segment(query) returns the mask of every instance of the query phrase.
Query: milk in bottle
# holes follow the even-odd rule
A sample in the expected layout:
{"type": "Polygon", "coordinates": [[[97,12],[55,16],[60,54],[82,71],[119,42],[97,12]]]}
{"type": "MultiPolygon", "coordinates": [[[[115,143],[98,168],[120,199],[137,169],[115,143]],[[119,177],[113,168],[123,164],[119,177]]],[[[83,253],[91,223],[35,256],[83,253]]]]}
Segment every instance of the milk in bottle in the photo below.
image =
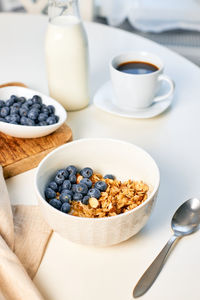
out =
{"type": "Polygon", "coordinates": [[[78,110],[87,106],[89,102],[88,69],[88,50],[87,37],[78,11],[77,0],[51,0],[49,3],[49,20],[45,44],[45,50],[47,70],[48,82],[50,96],[58,101],[69,111],[78,110]]]}

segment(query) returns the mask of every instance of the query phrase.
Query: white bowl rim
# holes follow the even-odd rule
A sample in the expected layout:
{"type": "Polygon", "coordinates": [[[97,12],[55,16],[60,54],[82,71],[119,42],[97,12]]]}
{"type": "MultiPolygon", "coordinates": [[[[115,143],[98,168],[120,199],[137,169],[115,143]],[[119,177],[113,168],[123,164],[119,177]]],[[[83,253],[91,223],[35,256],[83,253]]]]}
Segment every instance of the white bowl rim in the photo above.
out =
{"type": "Polygon", "coordinates": [[[82,138],[76,140],[60,146],[51,152],[46,156],[43,159],[38,166],[36,172],[34,179],[34,187],[37,194],[37,195],[47,207],[56,213],[56,212],[67,217],[69,217],[78,220],[84,221],[91,220],[99,222],[106,219],[107,220],[111,220],[122,217],[123,216],[128,215],[138,210],[142,207],[144,206],[153,198],[157,191],[159,187],[160,181],[160,172],[158,167],[155,161],[151,155],[146,151],[142,148],[130,142],[127,142],[119,139],[107,138],[82,138]],[[88,141],[106,141],[104,140],[112,142],[121,143],[125,145],[131,145],[141,151],[150,158],[153,162],[157,171],[158,176],[157,181],[151,193],[145,201],[141,204],[135,208],[124,213],[116,215],[117,216],[112,216],[97,218],[91,218],[75,216],[68,214],[66,214],[58,210],[50,205],[43,197],[40,193],[37,187],[37,175],[40,168],[47,159],[55,153],[61,149],[67,147],[71,144],[77,144],[81,142],[88,141]]]}
{"type": "MultiPolygon", "coordinates": [[[[38,95],[42,98],[43,97],[50,99],[51,103],[52,101],[53,103],[48,105],[54,105],[54,103],[59,106],[62,111],[62,115],[59,115],[59,121],[56,123],[51,125],[39,126],[30,126],[17,124],[13,124],[0,121],[0,122],[4,123],[8,126],[10,127],[13,126],[18,126],[15,128],[23,129],[28,128],[32,130],[37,131],[40,129],[38,128],[48,129],[46,128],[51,129],[55,127],[59,127],[66,121],[67,117],[67,113],[63,106],[57,101],[48,95],[45,94],[35,90],[29,88],[18,86],[8,86],[1,88],[0,91],[8,89],[9,90],[15,90],[16,88],[23,91],[24,90],[28,91],[27,90],[36,95],[38,95]]],[[[22,95],[21,97],[23,97],[22,95]]]]}

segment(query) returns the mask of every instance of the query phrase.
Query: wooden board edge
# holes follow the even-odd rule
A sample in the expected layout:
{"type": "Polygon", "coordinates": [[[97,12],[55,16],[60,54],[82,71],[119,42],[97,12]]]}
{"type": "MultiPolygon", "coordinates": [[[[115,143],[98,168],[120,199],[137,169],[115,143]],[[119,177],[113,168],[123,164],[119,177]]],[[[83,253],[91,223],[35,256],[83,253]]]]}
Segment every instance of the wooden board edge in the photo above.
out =
{"type": "MultiPolygon", "coordinates": [[[[4,178],[6,179],[17,175],[27,171],[31,169],[36,168],[42,159],[49,153],[55,149],[59,147],[59,146],[57,147],[53,147],[42,152],[36,154],[30,157],[28,157],[16,162],[11,164],[4,167],[3,168],[4,178]],[[23,172],[21,171],[21,167],[23,164],[23,172]],[[31,162],[30,164],[30,159],[31,157],[31,162]]],[[[67,143],[72,141],[73,140],[72,133],[71,131],[71,137],[65,142],[67,143]]],[[[63,146],[65,144],[64,142],[63,146]]]]}

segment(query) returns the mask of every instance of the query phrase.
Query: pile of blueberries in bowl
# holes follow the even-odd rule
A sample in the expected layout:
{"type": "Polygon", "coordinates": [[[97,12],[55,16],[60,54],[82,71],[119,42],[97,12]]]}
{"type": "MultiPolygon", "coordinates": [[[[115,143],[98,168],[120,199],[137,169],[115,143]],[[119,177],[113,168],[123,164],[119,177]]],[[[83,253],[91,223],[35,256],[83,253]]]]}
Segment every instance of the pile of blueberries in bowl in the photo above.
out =
{"type": "MultiPolygon", "coordinates": [[[[79,171],[75,166],[71,165],[65,169],[61,169],[57,171],[55,175],[52,179],[47,185],[45,191],[45,198],[48,203],[55,208],[65,213],[69,213],[71,208],[70,201],[80,201],[87,206],[90,198],[94,198],[99,199],[102,191],[103,193],[107,188],[106,182],[102,181],[97,181],[94,186],[90,178],[93,174],[93,170],[87,166],[79,171]],[[77,175],[79,174],[83,177],[78,184],[77,182],[77,175]]],[[[104,178],[105,180],[107,178],[114,179],[114,175],[105,175],[104,178]]]]}
{"type": "Polygon", "coordinates": [[[59,117],[55,113],[55,107],[52,105],[46,105],[42,102],[42,98],[38,95],[34,95],[31,99],[27,99],[24,97],[17,97],[16,95],[12,95],[7,101],[0,100],[0,121],[7,123],[20,125],[33,126],[43,126],[52,125],[58,123],[59,117]]]}

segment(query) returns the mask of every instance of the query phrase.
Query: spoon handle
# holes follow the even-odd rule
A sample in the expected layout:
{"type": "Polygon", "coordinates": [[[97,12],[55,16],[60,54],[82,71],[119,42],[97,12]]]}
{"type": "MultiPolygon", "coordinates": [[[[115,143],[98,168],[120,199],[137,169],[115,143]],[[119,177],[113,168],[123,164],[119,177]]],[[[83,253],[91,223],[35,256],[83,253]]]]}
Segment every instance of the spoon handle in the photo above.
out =
{"type": "Polygon", "coordinates": [[[141,296],[146,293],[146,292],[152,285],[156,279],[159,274],[161,270],[164,265],[165,261],[170,249],[174,243],[179,237],[175,235],[173,235],[164,247],[159,254],[145,272],[139,280],[135,287],[133,291],[133,297],[135,297],[136,298],[141,296]]]}

